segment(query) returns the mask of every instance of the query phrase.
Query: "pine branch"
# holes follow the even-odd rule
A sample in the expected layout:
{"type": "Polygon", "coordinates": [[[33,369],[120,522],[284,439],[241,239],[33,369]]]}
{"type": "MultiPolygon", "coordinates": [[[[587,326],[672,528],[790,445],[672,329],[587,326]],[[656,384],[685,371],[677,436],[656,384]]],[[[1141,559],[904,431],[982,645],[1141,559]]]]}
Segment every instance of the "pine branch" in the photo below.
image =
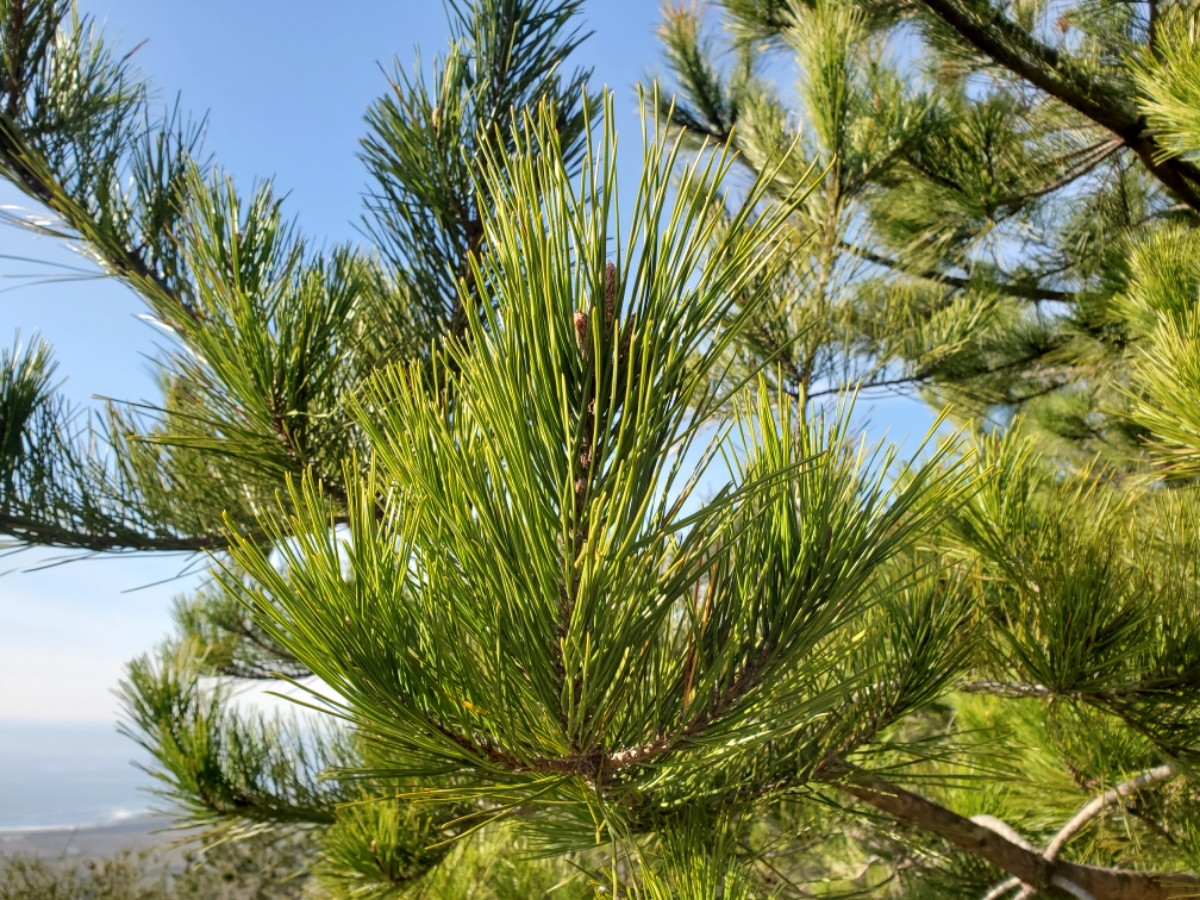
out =
{"type": "Polygon", "coordinates": [[[989,4],[975,0],[920,0],[921,4],[945,23],[970,45],[997,63],[1119,137],[1138,157],[1145,166],[1177,199],[1200,213],[1200,167],[1188,159],[1168,156],[1167,150],[1147,127],[1145,116],[1127,108],[1111,90],[1091,79],[1064,55],[1037,40],[989,4]]]}
{"type": "MultiPolygon", "coordinates": [[[[855,390],[860,393],[881,390],[885,391],[901,387],[907,387],[921,384],[929,380],[931,373],[919,372],[910,375],[887,379],[869,380],[860,382],[855,385],[855,390]]],[[[839,384],[835,386],[804,393],[804,398],[809,401],[830,396],[840,396],[846,394],[847,386],[839,384]]],[[[796,392],[796,399],[800,397],[800,392],[796,392]]]]}
{"type": "Polygon", "coordinates": [[[220,552],[228,547],[228,537],[223,533],[172,534],[125,526],[115,518],[101,524],[95,521],[85,522],[59,523],[43,518],[0,511],[0,533],[27,546],[40,546],[99,553],[139,553],[144,552],[189,553],[220,552]]]}
{"type": "Polygon", "coordinates": [[[1000,900],[1013,891],[1022,887],[1023,883],[1020,878],[1011,877],[998,883],[988,890],[979,900],[1000,900]]]}
{"type": "Polygon", "coordinates": [[[1050,698],[1058,695],[1045,685],[1019,682],[1003,682],[991,680],[976,680],[956,685],[956,689],[969,693],[975,693],[1014,698],[1050,698]]]}
{"type": "Polygon", "coordinates": [[[1006,196],[997,201],[996,206],[1018,207],[1028,202],[1054,193],[1071,184],[1092,171],[1107,159],[1124,147],[1124,143],[1116,138],[1101,143],[1083,154],[1083,158],[1046,183],[1032,188],[1019,194],[1006,196]]]}
{"type": "Polygon", "coordinates": [[[1067,884],[1085,890],[1095,900],[1177,900],[1194,897],[1200,889],[1200,876],[1188,873],[1157,873],[1091,866],[1046,857],[989,827],[966,818],[946,808],[882,779],[857,773],[852,781],[830,781],[837,789],[922,830],[938,836],[1013,875],[1023,883],[1040,890],[1055,888],[1069,890],[1067,884]]]}
{"type": "Polygon", "coordinates": [[[211,460],[199,455],[164,451],[129,438],[129,421],[115,414],[105,428],[77,424],[81,415],[55,393],[52,382],[55,365],[46,344],[37,340],[0,352],[0,532],[26,545],[40,545],[92,552],[129,551],[189,552],[218,551],[226,547],[222,516],[225,512],[245,521],[248,535],[260,534],[247,510],[270,498],[266,493],[256,498],[247,487],[212,478],[215,470],[211,460]]]}
{"type": "Polygon", "coordinates": [[[1044,854],[1047,859],[1053,861],[1062,849],[1084,826],[1103,811],[1108,806],[1123,798],[1130,796],[1147,787],[1174,777],[1178,773],[1172,765],[1164,764],[1144,772],[1122,783],[1098,796],[1085,805],[1062,828],[1047,847],[1044,854]]]}
{"type": "Polygon", "coordinates": [[[139,247],[100,239],[95,220],[69,193],[62,184],[23,141],[20,128],[7,116],[0,116],[0,170],[14,186],[58,215],[74,235],[85,241],[89,250],[96,254],[103,269],[128,284],[142,296],[149,294],[158,298],[160,307],[174,307],[191,319],[198,320],[200,316],[178,283],[173,283],[160,273],[139,247]]]}
{"type": "Polygon", "coordinates": [[[369,134],[361,141],[361,155],[375,184],[367,199],[366,229],[401,282],[411,286],[424,340],[447,334],[462,340],[468,333],[471,320],[481,314],[482,286],[475,282],[479,254],[486,252],[482,218],[488,199],[481,195],[489,169],[505,167],[513,149],[513,135],[523,116],[543,106],[554,111],[557,135],[568,159],[577,162],[594,107],[588,105],[586,88],[591,69],[566,70],[567,61],[588,35],[575,24],[581,0],[474,0],[449,5],[452,39],[450,53],[434,62],[432,78],[406,73],[397,65],[389,78],[392,90],[367,111],[369,134]]]}
{"type": "MultiPolygon", "coordinates": [[[[977,286],[971,279],[931,269],[916,268],[904,261],[887,256],[849,242],[841,241],[839,248],[871,263],[925,280],[957,289],[966,289],[977,286]]],[[[1016,282],[997,281],[986,283],[987,287],[1005,295],[1040,302],[1070,302],[1077,297],[1075,293],[1016,282]]]]}
{"type": "Polygon", "coordinates": [[[353,759],[347,735],[343,732],[315,730],[305,735],[300,723],[253,713],[241,714],[227,710],[228,686],[219,685],[207,691],[201,686],[202,664],[196,644],[167,645],[130,663],[119,688],[126,718],[119,729],[143,747],[155,761],[145,769],[159,782],[158,794],[176,803],[187,824],[208,826],[212,837],[224,831],[254,830],[273,825],[288,827],[328,826],[335,822],[337,805],[355,798],[350,784],[320,778],[322,772],[336,765],[345,765],[353,759]]]}
{"type": "Polygon", "coordinates": [[[218,584],[211,582],[205,584],[191,596],[175,598],[173,616],[181,641],[196,646],[205,674],[255,680],[283,677],[295,681],[309,677],[311,672],[254,624],[253,619],[239,601],[220,588],[218,584]]]}
{"type": "MultiPolygon", "coordinates": [[[[1171,765],[1162,765],[1141,774],[1096,797],[1082,808],[1072,819],[1067,822],[1047,847],[1042,856],[1053,862],[1071,838],[1107,806],[1144,788],[1174,776],[1176,772],[1171,765]]],[[[1020,887],[1020,891],[1012,900],[1029,900],[1036,895],[1036,889],[1014,878],[997,884],[986,896],[997,898],[1011,890],[1020,887]]],[[[1060,882],[1059,886],[1078,897],[1095,900],[1090,893],[1071,883],[1067,885],[1060,882]]]]}
{"type": "Polygon", "coordinates": [[[197,316],[171,231],[184,202],[179,183],[182,172],[200,150],[203,127],[180,121],[177,108],[157,117],[149,114],[149,88],[129,65],[131,54],[115,57],[98,34],[93,21],[81,17],[67,0],[6,0],[0,10],[0,67],[4,99],[0,114],[0,175],[53,213],[62,225],[45,230],[57,237],[80,241],[105,271],[129,284],[165,319],[197,316]]]}

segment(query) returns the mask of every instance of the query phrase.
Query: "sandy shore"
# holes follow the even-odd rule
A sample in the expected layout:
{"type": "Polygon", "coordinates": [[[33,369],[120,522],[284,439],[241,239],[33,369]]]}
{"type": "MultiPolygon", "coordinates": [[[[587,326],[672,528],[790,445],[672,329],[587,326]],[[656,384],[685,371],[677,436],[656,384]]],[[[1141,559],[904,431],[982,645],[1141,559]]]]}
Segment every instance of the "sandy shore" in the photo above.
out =
{"type": "Polygon", "coordinates": [[[142,851],[167,844],[180,837],[178,832],[171,833],[161,830],[170,826],[170,820],[164,816],[146,815],[98,826],[69,828],[45,828],[10,830],[0,830],[0,856],[24,855],[52,859],[106,857],[123,850],[142,851]]]}

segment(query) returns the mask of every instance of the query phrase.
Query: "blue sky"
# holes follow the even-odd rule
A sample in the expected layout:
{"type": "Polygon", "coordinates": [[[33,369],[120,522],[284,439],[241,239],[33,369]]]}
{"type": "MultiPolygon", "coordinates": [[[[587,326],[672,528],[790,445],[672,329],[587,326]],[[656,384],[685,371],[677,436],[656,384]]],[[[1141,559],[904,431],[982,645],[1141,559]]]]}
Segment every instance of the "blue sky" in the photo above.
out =
{"type": "MultiPolygon", "coordinates": [[[[107,37],[125,50],[143,42],[133,61],[160,89],[164,103],[181,93],[183,109],[210,114],[207,145],[220,163],[244,184],[257,177],[272,177],[305,232],[318,240],[354,240],[365,178],[355,155],[365,107],[387,86],[380,68],[396,56],[411,65],[418,45],[426,63],[446,46],[447,31],[443,7],[432,0],[358,0],[340,5],[299,0],[210,0],[201,4],[157,0],[80,0],[81,11],[102,21],[107,37]]],[[[125,557],[80,561],[37,572],[12,571],[0,580],[0,719],[112,720],[118,708],[111,692],[127,659],[150,648],[169,628],[169,599],[195,583],[193,578],[146,588],[181,571],[186,558],[125,557]]],[[[82,403],[97,395],[126,399],[153,398],[154,390],[145,355],[153,350],[157,334],[135,316],[141,309],[134,295],[106,279],[36,285],[18,276],[40,270],[29,264],[0,258],[0,341],[37,331],[53,344],[67,395],[82,403]]],[[[659,64],[654,30],[659,8],[650,0],[594,0],[585,4],[585,25],[595,33],[579,52],[578,62],[595,67],[597,81],[616,90],[626,158],[637,150],[635,82],[659,64]]],[[[80,257],[67,249],[9,228],[0,231],[0,253],[80,265],[80,257]]],[[[48,555],[28,553],[0,562],[5,568],[32,566],[48,555]]],[[[0,204],[28,204],[12,190],[0,186],[0,204]]]]}
{"type": "MultiPolygon", "coordinates": [[[[141,43],[133,61],[159,88],[164,103],[180,94],[183,109],[209,114],[208,149],[245,186],[258,177],[272,177],[304,232],[319,241],[355,240],[365,176],[355,156],[365,108],[386,86],[382,70],[395,55],[411,66],[418,46],[426,63],[446,47],[447,30],[442,6],[433,0],[357,0],[341,5],[305,0],[210,0],[204,4],[155,0],[80,0],[81,11],[100,20],[113,45],[127,50],[141,43]]],[[[112,691],[127,659],[152,647],[168,630],[170,598],[195,586],[195,577],[170,581],[189,561],[181,557],[120,556],[76,562],[35,572],[12,571],[0,580],[0,720],[112,721],[118,710],[112,691]]],[[[39,269],[27,263],[0,258],[0,341],[37,331],[54,345],[67,396],[84,404],[96,395],[128,400],[155,398],[147,360],[159,335],[135,316],[142,310],[134,295],[105,278],[43,285],[19,277],[39,269]]],[[[595,81],[616,90],[623,184],[635,183],[640,146],[635,84],[662,65],[654,30],[660,13],[654,0],[587,0],[583,21],[595,35],[578,51],[577,62],[595,67],[595,81]]],[[[79,264],[80,256],[52,242],[6,228],[0,231],[0,254],[79,264]]],[[[877,403],[871,424],[920,428],[927,416],[913,418],[910,404],[877,403]]],[[[29,568],[49,555],[31,552],[3,561],[3,567],[29,568]]],[[[27,204],[10,189],[0,185],[0,204],[27,204]]]]}

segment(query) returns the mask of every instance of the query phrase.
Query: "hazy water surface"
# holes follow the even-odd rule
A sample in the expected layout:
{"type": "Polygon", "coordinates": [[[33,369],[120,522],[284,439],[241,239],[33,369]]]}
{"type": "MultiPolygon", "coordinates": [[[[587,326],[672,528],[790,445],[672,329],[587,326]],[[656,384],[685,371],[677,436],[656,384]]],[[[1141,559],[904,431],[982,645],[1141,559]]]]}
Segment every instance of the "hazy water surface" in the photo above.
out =
{"type": "Polygon", "coordinates": [[[118,734],[111,723],[49,723],[0,720],[0,829],[104,824],[141,813],[156,803],[155,798],[141,789],[152,785],[152,779],[132,764],[132,760],[146,760],[146,754],[133,741],[118,734]]]}

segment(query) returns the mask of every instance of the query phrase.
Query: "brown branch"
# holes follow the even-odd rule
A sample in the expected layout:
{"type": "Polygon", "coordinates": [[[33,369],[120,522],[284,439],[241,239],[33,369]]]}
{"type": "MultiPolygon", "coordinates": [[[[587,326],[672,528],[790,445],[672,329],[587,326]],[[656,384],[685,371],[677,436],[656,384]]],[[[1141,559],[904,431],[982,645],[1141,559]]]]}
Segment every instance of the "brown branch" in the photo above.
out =
{"type": "Polygon", "coordinates": [[[1000,900],[1014,890],[1021,887],[1022,883],[1019,878],[1011,877],[1000,882],[987,891],[981,898],[981,900],[1000,900]]]}
{"type": "Polygon", "coordinates": [[[1065,187],[1093,170],[1105,160],[1124,147],[1124,142],[1115,138],[1103,142],[1087,151],[1082,161],[1067,169],[1050,181],[1029,191],[1001,198],[996,205],[1001,206],[1015,207],[1055,192],[1065,187]]]}
{"type": "Polygon", "coordinates": [[[104,530],[74,530],[67,526],[39,521],[23,515],[9,512],[0,514],[0,533],[30,546],[36,545],[100,553],[123,552],[176,552],[195,553],[207,551],[219,552],[227,549],[229,545],[228,536],[222,533],[179,534],[153,534],[126,527],[110,527],[104,530]]]}
{"type": "Polygon", "coordinates": [[[760,649],[753,660],[749,661],[728,687],[713,696],[711,704],[688,723],[674,731],[657,737],[639,746],[612,752],[603,759],[602,774],[606,774],[618,769],[643,764],[677,749],[680,744],[732,710],[753,687],[772,656],[776,646],[774,640],[768,640],[760,649]]]}
{"type": "Polygon", "coordinates": [[[1200,167],[1184,158],[1165,158],[1165,149],[1147,128],[1145,117],[1122,106],[1112,94],[1077,69],[1056,50],[1038,41],[987,3],[982,10],[974,3],[961,3],[956,0],[919,0],[922,4],[976,50],[1120,138],[1172,195],[1200,213],[1200,167]]]}
{"type": "Polygon", "coordinates": [[[1171,765],[1164,764],[1148,770],[1089,801],[1063,827],[1047,847],[1044,856],[1050,860],[1054,860],[1065,845],[1090,821],[1102,812],[1105,807],[1123,798],[1134,794],[1144,788],[1173,777],[1177,773],[1171,765]]]}
{"type": "Polygon", "coordinates": [[[19,126],[8,116],[0,115],[0,167],[10,182],[28,196],[41,203],[64,220],[69,227],[96,252],[103,266],[113,275],[127,283],[140,293],[149,291],[177,307],[189,319],[202,322],[202,316],[192,303],[184,296],[135,249],[95,238],[96,224],[82,207],[44,167],[31,162],[32,152],[21,139],[19,126]]]}
{"type": "Polygon", "coordinates": [[[1152,55],[1157,58],[1160,56],[1158,45],[1160,13],[1159,4],[1158,0],[1149,0],[1148,5],[1147,38],[1147,47],[1152,55]]]}
{"type": "MultiPolygon", "coordinates": [[[[880,390],[921,383],[931,376],[926,373],[916,373],[909,375],[875,381],[860,382],[854,387],[859,394],[872,390],[880,390]]],[[[840,385],[835,387],[825,388],[805,394],[805,399],[809,401],[827,396],[839,394],[848,389],[846,385],[840,385]]]]}
{"type": "Polygon", "coordinates": [[[1019,681],[1007,682],[988,679],[981,679],[958,683],[954,688],[967,693],[988,694],[1012,698],[1060,698],[1095,703],[1100,703],[1126,697],[1152,694],[1157,691],[1178,689],[1179,681],[1172,676],[1158,679],[1151,679],[1121,686],[1092,691],[1080,690],[1054,689],[1045,685],[1019,681]]]}
{"type": "MultiPolygon", "coordinates": [[[[1047,847],[1043,854],[1044,858],[1051,861],[1055,860],[1063,847],[1090,821],[1102,812],[1106,806],[1126,796],[1132,795],[1143,788],[1173,776],[1175,772],[1171,766],[1163,765],[1150,770],[1096,797],[1079,810],[1063,827],[1047,847]]],[[[1029,900],[1036,895],[1036,889],[1026,884],[1012,900],[1029,900]]],[[[1072,883],[1067,890],[1076,896],[1092,900],[1092,895],[1072,883]]]]}
{"type": "Polygon", "coordinates": [[[469,737],[459,733],[428,713],[425,717],[431,729],[472,756],[486,760],[489,764],[516,774],[531,773],[554,774],[579,777],[591,783],[596,783],[602,764],[599,754],[573,754],[562,757],[552,757],[522,756],[495,743],[485,736],[477,734],[469,737]]]}
{"type": "Polygon", "coordinates": [[[1004,682],[988,679],[981,679],[958,684],[955,689],[968,693],[988,694],[998,696],[1013,698],[1048,698],[1056,696],[1055,692],[1043,685],[1023,682],[1004,682]]]}
{"type": "MultiPolygon", "coordinates": [[[[838,247],[868,262],[918,278],[957,289],[964,289],[973,286],[970,279],[931,269],[921,269],[912,267],[901,261],[843,241],[838,247]]],[[[996,282],[992,286],[1004,294],[1037,302],[1068,302],[1075,298],[1075,293],[1012,282],[996,282]]]]}
{"type": "Polygon", "coordinates": [[[482,251],[485,233],[482,221],[474,214],[459,216],[465,241],[464,255],[461,265],[462,290],[455,293],[447,328],[448,333],[458,339],[464,338],[468,332],[470,316],[475,314],[475,309],[467,309],[464,298],[478,306],[478,286],[476,282],[473,260],[477,259],[482,251]]]}
{"type": "Polygon", "coordinates": [[[20,0],[13,0],[9,5],[9,46],[5,55],[9,57],[6,90],[5,115],[11,117],[16,115],[24,97],[24,92],[18,78],[18,67],[19,61],[17,55],[22,46],[25,27],[25,4],[20,0]]]}
{"type": "Polygon", "coordinates": [[[515,773],[533,772],[577,776],[594,785],[602,785],[609,776],[621,769],[644,764],[676,750],[686,740],[732,709],[757,681],[771,653],[770,649],[764,648],[739,674],[727,688],[715,696],[711,705],[682,727],[639,745],[609,752],[582,749],[562,757],[525,756],[499,746],[484,736],[476,735],[469,737],[461,734],[431,716],[426,716],[431,728],[473,756],[481,757],[491,764],[515,773]]]}
{"type": "Polygon", "coordinates": [[[837,789],[900,820],[941,838],[1007,872],[1036,890],[1080,888],[1096,900],[1179,900],[1200,895],[1200,877],[1191,873],[1160,873],[1098,867],[1055,859],[1048,859],[1036,850],[1025,847],[986,825],[973,821],[916,794],[881,779],[859,773],[856,781],[833,781],[834,771],[826,776],[837,789]]]}

